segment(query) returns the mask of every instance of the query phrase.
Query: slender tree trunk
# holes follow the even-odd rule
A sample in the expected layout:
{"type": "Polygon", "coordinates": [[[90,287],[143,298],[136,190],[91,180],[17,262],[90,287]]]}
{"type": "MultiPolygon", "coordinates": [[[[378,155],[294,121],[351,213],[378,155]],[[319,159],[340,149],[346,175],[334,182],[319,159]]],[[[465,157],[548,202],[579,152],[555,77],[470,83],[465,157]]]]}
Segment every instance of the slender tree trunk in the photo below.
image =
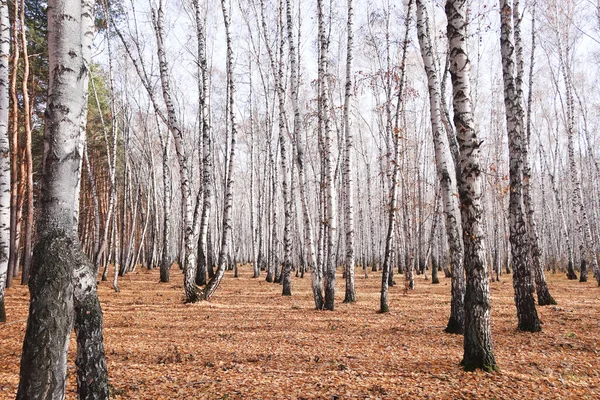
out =
{"type": "Polygon", "coordinates": [[[201,14],[201,9],[198,1],[194,0],[198,47],[197,51],[198,55],[200,75],[200,94],[199,99],[201,124],[202,128],[202,179],[203,197],[202,210],[199,230],[199,253],[203,256],[199,260],[199,274],[202,275],[197,281],[198,284],[206,284],[206,279],[208,244],[208,233],[210,216],[211,212],[213,176],[212,153],[212,134],[208,112],[208,73],[206,55],[206,40],[204,32],[204,25],[201,14]]]}
{"type": "Polygon", "coordinates": [[[20,51],[19,52],[20,44],[18,38],[18,10],[19,8],[16,1],[13,16],[14,21],[12,34],[13,36],[13,50],[11,64],[10,91],[11,115],[10,138],[10,161],[11,169],[10,171],[11,183],[10,195],[11,199],[10,207],[11,211],[10,218],[10,249],[8,271],[6,283],[7,288],[12,287],[12,281],[18,267],[18,256],[20,237],[19,186],[19,167],[18,163],[19,155],[19,115],[17,91],[17,82],[20,51]]]}
{"type": "MultiPolygon", "coordinates": [[[[529,89],[527,103],[527,112],[526,129],[522,151],[523,157],[523,199],[528,227],[529,239],[529,249],[538,301],[540,306],[557,304],[550,293],[546,281],[542,259],[541,241],[539,236],[531,191],[531,167],[529,157],[529,150],[531,134],[531,108],[533,100],[534,57],[536,44],[535,37],[536,20],[535,17],[536,5],[534,2],[532,14],[532,31],[531,54],[529,70],[529,89]]],[[[518,13],[518,2],[515,2],[513,12],[516,14],[514,18],[515,26],[515,47],[517,54],[517,75],[522,75],[523,64],[522,57],[522,42],[520,32],[520,26],[521,18],[518,13]]]]}
{"type": "MultiPolygon", "coordinates": [[[[572,204],[572,211],[575,222],[575,227],[579,245],[582,267],[586,264],[583,261],[590,259],[595,277],[600,287],[600,268],[593,240],[592,233],[583,199],[579,170],[575,157],[574,142],[575,129],[574,100],[572,74],[568,64],[569,54],[569,44],[564,51],[559,39],[558,47],[560,68],[561,68],[565,86],[566,108],[566,122],[568,153],[569,171],[573,191],[571,196],[572,204]]],[[[581,269],[580,281],[585,281],[587,276],[585,269],[581,269]]]]}
{"type": "Polygon", "coordinates": [[[10,208],[11,204],[11,172],[9,138],[9,64],[10,42],[10,28],[8,4],[6,0],[0,1],[0,323],[6,321],[5,300],[5,290],[9,270],[10,240],[11,232],[10,228],[11,212],[10,208]]]}
{"type": "Polygon", "coordinates": [[[335,180],[333,160],[334,139],[332,134],[327,80],[329,49],[329,38],[326,34],[323,0],[317,0],[318,16],[319,42],[320,49],[318,70],[319,82],[319,116],[323,129],[322,157],[323,179],[323,194],[326,214],[324,219],[327,231],[324,264],[325,289],[324,294],[324,309],[334,311],[335,295],[336,267],[335,252],[335,243],[337,235],[337,216],[335,194],[335,180]]]}
{"type": "Polygon", "coordinates": [[[29,75],[29,60],[25,22],[25,5],[24,0],[21,0],[20,12],[21,28],[20,33],[23,58],[22,92],[23,100],[23,124],[25,135],[25,157],[26,173],[25,177],[26,183],[26,217],[24,229],[23,262],[22,278],[21,283],[26,284],[28,283],[31,266],[31,256],[33,235],[34,213],[33,190],[33,168],[32,145],[31,114],[31,108],[28,85],[29,75]]]}
{"type": "Polygon", "coordinates": [[[352,97],[352,68],[354,32],[353,23],[354,15],[353,0],[348,0],[347,43],[345,97],[343,113],[345,137],[344,171],[345,175],[345,197],[346,195],[345,208],[346,248],[346,264],[345,268],[346,280],[346,286],[344,302],[349,303],[355,302],[356,298],[354,284],[354,271],[356,262],[355,249],[354,210],[353,202],[354,200],[354,189],[352,156],[354,144],[352,129],[350,126],[350,105],[352,97]]]}
{"type": "Polygon", "coordinates": [[[436,167],[444,210],[446,231],[450,256],[452,274],[451,301],[450,317],[445,332],[462,334],[464,325],[464,293],[465,287],[463,261],[463,251],[460,236],[460,217],[457,200],[454,195],[457,191],[456,187],[454,166],[447,137],[444,133],[444,128],[442,120],[442,98],[440,92],[440,85],[431,38],[429,19],[426,6],[423,0],[417,0],[417,21],[418,37],[428,81],[430,108],[430,115],[435,153],[436,167]]]}
{"type": "Polygon", "coordinates": [[[467,40],[467,0],[447,0],[445,10],[448,21],[447,32],[450,51],[450,69],[453,88],[454,119],[460,150],[461,177],[458,186],[461,203],[461,213],[463,229],[464,263],[466,274],[464,344],[464,356],[461,364],[467,370],[482,369],[486,371],[494,371],[498,369],[494,355],[490,327],[490,298],[487,267],[485,259],[484,239],[481,224],[482,213],[481,198],[481,188],[482,184],[479,148],[481,144],[476,134],[472,107],[470,81],[470,63],[466,46],[467,40]]]}
{"type": "Polygon", "coordinates": [[[294,114],[293,131],[293,136],[295,144],[295,157],[298,173],[298,186],[301,204],[304,227],[304,239],[308,266],[311,272],[311,285],[316,309],[321,310],[323,306],[322,275],[315,257],[316,252],[315,250],[313,228],[309,210],[306,188],[306,183],[304,159],[304,147],[302,118],[300,114],[298,72],[296,49],[294,41],[292,15],[291,0],[286,0],[286,10],[288,41],[290,57],[290,87],[292,98],[292,105],[294,114]]]}
{"type": "MultiPolygon", "coordinates": [[[[388,298],[388,289],[390,278],[393,268],[392,256],[394,251],[393,241],[395,236],[396,215],[398,211],[397,199],[398,197],[398,185],[400,166],[400,151],[399,140],[402,133],[398,125],[398,118],[396,118],[394,128],[392,133],[393,139],[393,155],[390,191],[390,196],[389,207],[387,213],[388,220],[382,275],[382,281],[380,299],[380,307],[379,312],[384,313],[389,311],[388,298]]],[[[403,44],[401,76],[399,81],[400,85],[397,96],[398,100],[397,108],[401,106],[401,100],[403,96],[403,91],[405,76],[406,55],[408,44],[408,38],[410,26],[410,17],[413,1],[410,0],[407,6],[407,11],[405,19],[405,35],[403,44]]],[[[388,122],[391,122],[391,116],[388,114],[388,122]]],[[[388,94],[388,98],[392,97],[388,94]]]]}
{"type": "Polygon", "coordinates": [[[162,92],[167,111],[167,124],[174,139],[176,151],[180,172],[183,209],[185,254],[181,258],[184,263],[184,281],[185,303],[192,303],[200,300],[198,288],[195,283],[196,273],[196,256],[194,250],[195,245],[194,234],[193,213],[190,174],[184,140],[184,132],[180,126],[174,104],[170,87],[170,79],[165,50],[164,17],[162,2],[159,2],[158,10],[153,10],[153,22],[157,43],[157,51],[159,63],[162,92]]]}
{"type": "Polygon", "coordinates": [[[233,78],[233,53],[230,29],[231,20],[226,7],[226,0],[221,0],[221,4],[225,28],[227,51],[226,65],[227,67],[227,81],[229,89],[229,115],[227,116],[230,122],[230,136],[231,142],[229,150],[229,154],[228,167],[226,171],[226,181],[224,197],[223,220],[223,225],[221,235],[221,244],[218,259],[218,265],[215,274],[210,280],[200,295],[202,299],[208,301],[214,294],[223,277],[225,271],[227,256],[230,252],[231,226],[233,199],[233,179],[236,141],[237,137],[237,126],[235,120],[235,86],[233,78]]]}
{"type": "Polygon", "coordinates": [[[523,207],[523,160],[524,112],[522,100],[522,93],[517,89],[521,86],[515,73],[515,48],[513,40],[513,11],[507,0],[500,0],[501,34],[501,48],[503,71],[504,92],[509,148],[509,168],[510,186],[509,209],[510,237],[513,272],[513,283],[518,320],[518,329],[522,331],[536,332],[542,330],[537,313],[533,296],[534,287],[532,282],[530,266],[527,259],[529,247],[528,235],[523,207]]]}

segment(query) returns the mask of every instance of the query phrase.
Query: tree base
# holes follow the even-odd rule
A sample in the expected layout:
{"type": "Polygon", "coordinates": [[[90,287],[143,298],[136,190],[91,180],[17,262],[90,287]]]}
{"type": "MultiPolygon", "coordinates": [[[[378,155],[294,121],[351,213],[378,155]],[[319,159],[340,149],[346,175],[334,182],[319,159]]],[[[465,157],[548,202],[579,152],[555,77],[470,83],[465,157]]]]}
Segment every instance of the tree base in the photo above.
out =
{"type": "Polygon", "coordinates": [[[489,373],[498,372],[500,371],[499,367],[494,363],[485,363],[473,360],[469,360],[463,359],[460,364],[466,372],[472,372],[478,369],[482,370],[489,373]]]}
{"type": "Polygon", "coordinates": [[[574,270],[573,264],[570,260],[568,263],[567,270],[567,278],[570,280],[577,280],[578,278],[574,270]]]}
{"type": "Polygon", "coordinates": [[[463,325],[458,322],[453,316],[451,316],[448,322],[447,326],[444,330],[445,333],[454,334],[462,334],[464,333],[464,329],[463,325]]]}
{"type": "Polygon", "coordinates": [[[204,296],[203,293],[199,288],[195,286],[188,294],[186,291],[186,298],[183,304],[187,304],[199,302],[200,300],[204,300],[204,296]]]}
{"type": "Polygon", "coordinates": [[[1,301],[0,299],[0,323],[5,322],[6,322],[6,318],[5,301],[3,298],[1,301]]]}
{"type": "Polygon", "coordinates": [[[519,321],[518,327],[518,331],[525,332],[529,332],[533,333],[542,331],[541,330],[541,324],[539,319],[536,314],[535,318],[528,318],[527,320],[523,321],[519,321]]]}
{"type": "Polygon", "coordinates": [[[538,294],[538,305],[542,306],[551,305],[556,305],[557,303],[553,297],[550,294],[547,289],[543,292],[538,294]]]}

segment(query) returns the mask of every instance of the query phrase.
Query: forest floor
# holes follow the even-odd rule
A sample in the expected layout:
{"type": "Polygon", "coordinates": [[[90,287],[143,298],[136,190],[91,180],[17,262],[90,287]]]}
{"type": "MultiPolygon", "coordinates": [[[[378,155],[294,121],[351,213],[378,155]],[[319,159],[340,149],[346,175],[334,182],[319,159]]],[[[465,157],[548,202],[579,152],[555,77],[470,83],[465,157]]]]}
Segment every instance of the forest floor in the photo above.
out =
{"type": "MultiPolygon", "coordinates": [[[[121,293],[115,293],[107,282],[102,282],[99,289],[104,315],[105,347],[113,399],[389,399],[412,398],[447,399],[467,398],[506,399],[600,399],[600,290],[592,278],[588,284],[567,280],[563,274],[548,274],[550,290],[559,305],[537,308],[543,323],[543,331],[535,334],[517,332],[511,275],[504,275],[501,281],[491,283],[492,305],[491,323],[496,358],[500,373],[464,372],[459,365],[463,349],[462,336],[443,333],[449,315],[450,279],[441,278],[441,284],[433,285],[416,275],[416,290],[404,294],[402,276],[395,276],[400,284],[390,290],[390,313],[378,315],[380,273],[370,273],[368,279],[358,270],[356,281],[357,303],[343,305],[344,281],[338,274],[335,312],[315,311],[309,277],[293,280],[293,297],[282,297],[280,285],[265,282],[264,277],[252,280],[250,266],[241,266],[239,279],[228,272],[211,303],[183,304],[182,274],[173,269],[171,283],[159,284],[159,271],[138,270],[120,279],[121,293]]],[[[14,399],[18,385],[19,363],[28,307],[28,289],[18,285],[6,291],[8,323],[0,325],[0,399],[14,399]]],[[[74,339],[71,338],[67,399],[75,399],[74,339]]]]}

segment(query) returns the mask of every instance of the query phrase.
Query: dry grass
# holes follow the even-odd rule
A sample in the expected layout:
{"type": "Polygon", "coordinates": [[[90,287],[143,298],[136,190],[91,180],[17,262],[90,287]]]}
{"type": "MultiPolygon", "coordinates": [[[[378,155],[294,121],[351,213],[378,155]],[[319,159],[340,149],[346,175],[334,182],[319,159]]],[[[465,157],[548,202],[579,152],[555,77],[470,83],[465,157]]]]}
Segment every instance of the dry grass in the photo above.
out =
{"type": "MultiPolygon", "coordinates": [[[[417,289],[405,295],[400,286],[391,289],[390,314],[377,314],[381,274],[371,274],[369,279],[356,276],[357,303],[342,304],[344,280],[338,275],[336,312],[320,312],[313,309],[309,278],[293,280],[293,297],[282,297],[280,285],[265,283],[264,278],[252,279],[250,266],[242,266],[237,280],[228,272],[211,303],[184,305],[182,301],[182,276],[174,270],[172,283],[158,284],[158,271],[140,270],[121,279],[121,293],[115,293],[105,281],[99,288],[104,314],[106,353],[114,399],[301,399],[496,398],[554,399],[559,398],[600,399],[599,323],[600,291],[593,282],[585,284],[567,280],[561,275],[549,275],[549,287],[559,306],[537,307],[543,323],[543,331],[535,334],[517,332],[511,277],[491,284],[492,302],[492,327],[496,358],[501,369],[499,373],[464,373],[458,365],[462,355],[462,337],[442,333],[449,314],[450,280],[442,278],[440,285],[432,285],[417,275],[417,289]]],[[[7,311],[9,322],[0,326],[0,399],[14,399],[18,382],[19,362],[28,304],[27,288],[18,286],[7,291],[7,311]]],[[[68,398],[75,399],[74,364],[70,362],[68,398]]]]}

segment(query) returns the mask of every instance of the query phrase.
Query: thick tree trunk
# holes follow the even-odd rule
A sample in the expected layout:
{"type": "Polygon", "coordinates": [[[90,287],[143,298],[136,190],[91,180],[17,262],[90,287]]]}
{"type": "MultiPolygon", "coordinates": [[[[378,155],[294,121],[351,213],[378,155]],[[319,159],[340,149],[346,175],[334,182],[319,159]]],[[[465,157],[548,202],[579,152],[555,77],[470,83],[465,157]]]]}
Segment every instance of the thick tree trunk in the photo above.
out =
{"type": "Polygon", "coordinates": [[[520,83],[515,73],[515,49],[513,41],[513,14],[512,9],[507,0],[500,0],[501,34],[501,48],[503,71],[504,93],[509,149],[509,167],[510,187],[509,208],[510,238],[513,272],[513,283],[518,320],[518,329],[522,331],[536,332],[542,330],[537,313],[533,296],[533,286],[530,267],[528,261],[529,241],[523,206],[523,158],[524,114],[522,94],[518,89],[520,83]]]}
{"type": "Polygon", "coordinates": [[[481,226],[482,210],[481,202],[482,190],[481,166],[479,162],[480,142],[476,134],[470,94],[470,63],[466,46],[467,40],[467,0],[447,0],[445,8],[448,23],[447,30],[450,52],[450,69],[453,87],[454,120],[460,149],[461,178],[458,186],[461,203],[461,213],[463,229],[464,257],[464,265],[466,273],[464,347],[463,367],[467,370],[482,369],[486,371],[494,371],[498,369],[494,355],[490,327],[490,297],[487,268],[485,257],[483,230],[481,226]]]}
{"type": "Polygon", "coordinates": [[[87,291],[90,286],[84,282],[84,274],[76,270],[76,266],[90,267],[74,234],[73,220],[81,161],[81,140],[80,123],[85,90],[82,84],[86,69],[82,56],[82,10],[89,14],[89,8],[83,7],[81,2],[72,0],[51,0],[48,5],[50,72],[48,102],[46,111],[44,169],[42,179],[42,193],[37,235],[38,239],[33,252],[33,267],[29,284],[31,296],[29,317],[23,346],[18,399],[63,399],[65,395],[67,351],[74,318],[74,293],[76,307],[84,312],[86,325],[78,324],[78,332],[94,343],[79,341],[78,365],[82,378],[92,371],[99,384],[92,394],[82,394],[89,386],[81,386],[80,398],[108,398],[108,387],[105,380],[97,374],[103,368],[87,369],[90,364],[103,365],[101,326],[101,312],[95,313],[90,320],[88,312],[93,309],[99,311],[99,307],[81,306],[81,289],[89,293],[88,300],[97,300],[94,288],[95,277],[92,273],[87,277],[91,282],[92,292],[87,291]]]}
{"type": "MultiPolygon", "coordinates": [[[[78,399],[95,399],[101,400],[109,398],[108,373],[104,353],[102,312],[97,292],[96,278],[97,270],[81,250],[79,246],[74,249],[75,265],[73,272],[75,327],[77,346],[77,355],[76,359],[78,395],[78,399]]],[[[79,153],[80,159],[78,174],[78,184],[76,188],[74,201],[73,232],[77,236],[77,222],[79,218],[79,191],[81,180],[82,157],[85,150],[87,114],[88,86],[90,77],[91,47],[95,32],[94,17],[94,3],[90,0],[81,0],[81,54],[84,70],[83,78],[81,83],[83,90],[83,104],[80,119],[79,153]]]]}
{"type": "Polygon", "coordinates": [[[464,293],[465,287],[463,261],[463,251],[460,236],[460,221],[458,204],[455,195],[456,187],[454,166],[447,137],[444,133],[444,127],[442,121],[442,98],[440,92],[440,85],[431,38],[429,19],[426,6],[423,0],[417,0],[417,21],[418,37],[428,81],[430,108],[430,115],[435,153],[436,167],[444,209],[446,231],[449,249],[452,274],[451,299],[450,317],[445,332],[462,334],[464,325],[464,293]]]}

